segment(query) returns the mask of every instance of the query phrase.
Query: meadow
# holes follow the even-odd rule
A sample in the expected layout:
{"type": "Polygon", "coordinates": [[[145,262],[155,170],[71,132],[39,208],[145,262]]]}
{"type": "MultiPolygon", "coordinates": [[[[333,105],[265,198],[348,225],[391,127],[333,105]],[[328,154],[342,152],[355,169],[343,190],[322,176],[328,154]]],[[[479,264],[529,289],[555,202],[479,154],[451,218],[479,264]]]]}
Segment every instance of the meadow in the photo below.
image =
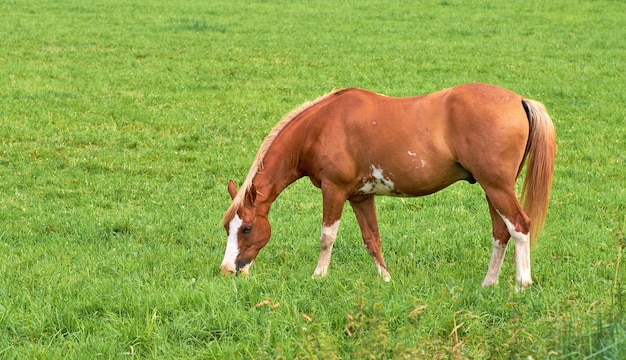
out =
{"type": "Polygon", "coordinates": [[[0,353],[2,359],[186,358],[207,359],[354,359],[449,358],[626,359],[625,295],[626,169],[626,3],[618,0],[518,1],[441,0],[417,2],[359,1],[119,1],[13,1],[0,2],[0,353]],[[363,245],[353,213],[346,207],[327,278],[311,280],[319,251],[322,195],[304,178],[282,193],[270,211],[273,237],[256,260],[248,279],[218,275],[227,238],[220,219],[231,201],[225,187],[230,178],[240,185],[264,136],[289,111],[336,88],[361,87],[391,96],[419,95],[466,82],[484,82],[503,87],[546,104],[557,129],[558,150],[551,204],[545,230],[532,254],[533,287],[516,293],[512,252],[509,248],[498,287],[481,288],[491,252],[491,227],[486,202],[481,187],[463,182],[428,197],[409,199],[378,197],[377,206],[384,253],[393,280],[383,283],[363,245]]]}

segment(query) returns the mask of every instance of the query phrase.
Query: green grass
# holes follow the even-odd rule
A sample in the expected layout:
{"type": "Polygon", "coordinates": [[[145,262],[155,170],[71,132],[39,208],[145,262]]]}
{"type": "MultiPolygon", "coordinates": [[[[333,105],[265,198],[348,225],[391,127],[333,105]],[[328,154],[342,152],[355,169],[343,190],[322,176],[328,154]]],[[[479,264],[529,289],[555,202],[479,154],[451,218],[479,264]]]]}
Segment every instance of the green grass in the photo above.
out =
{"type": "Polygon", "coordinates": [[[150,2],[61,0],[44,2],[6,1],[0,7],[0,358],[90,358],[503,358],[598,359],[626,357],[623,247],[626,227],[626,123],[624,101],[626,78],[626,5],[621,1],[433,1],[404,4],[383,1],[243,2],[222,1],[150,2]],[[286,190],[272,208],[273,238],[256,260],[249,279],[218,276],[226,239],[219,221],[230,200],[225,187],[229,178],[241,183],[261,141],[274,124],[290,110],[333,89],[356,86],[395,96],[423,94],[473,80],[499,85],[546,104],[556,124],[559,146],[552,200],[545,231],[532,255],[534,287],[516,294],[510,250],[497,288],[480,288],[491,251],[489,215],[480,187],[460,183],[432,196],[418,199],[377,199],[384,253],[392,275],[392,283],[381,282],[364,247],[353,214],[346,208],[328,279],[310,280],[317,260],[321,209],[321,194],[304,179],[286,190]],[[254,306],[271,297],[268,306],[254,306]]]}

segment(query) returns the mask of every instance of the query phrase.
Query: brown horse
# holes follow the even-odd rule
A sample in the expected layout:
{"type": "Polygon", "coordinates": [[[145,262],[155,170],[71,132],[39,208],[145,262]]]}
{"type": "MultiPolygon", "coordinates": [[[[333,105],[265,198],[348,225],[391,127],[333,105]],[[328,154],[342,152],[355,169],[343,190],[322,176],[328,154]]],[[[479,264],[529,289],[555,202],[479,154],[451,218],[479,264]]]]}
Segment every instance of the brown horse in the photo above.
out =
{"type": "Polygon", "coordinates": [[[259,252],[269,241],[271,232],[268,215],[272,203],[283,189],[299,178],[307,176],[323,194],[323,218],[321,236],[321,252],[313,277],[326,276],[344,205],[348,200],[354,211],[362,233],[363,240],[381,276],[389,282],[390,276],[381,252],[381,243],[375,211],[374,195],[386,195],[410,197],[431,194],[461,180],[480,184],[485,191],[492,222],[493,251],[483,286],[497,284],[508,240],[514,237],[517,286],[527,287],[532,283],[530,269],[530,248],[543,227],[548,205],[554,165],[556,143],[553,124],[543,105],[501,88],[483,84],[466,84],[419,97],[391,98],[360,89],[343,89],[326,95],[293,111],[277,124],[261,145],[242,187],[238,190],[231,179],[227,188],[233,200],[222,220],[228,235],[225,257],[221,265],[222,274],[242,272],[245,276],[259,252]],[[528,165],[522,191],[523,209],[516,197],[514,186],[528,155],[528,165]]]}

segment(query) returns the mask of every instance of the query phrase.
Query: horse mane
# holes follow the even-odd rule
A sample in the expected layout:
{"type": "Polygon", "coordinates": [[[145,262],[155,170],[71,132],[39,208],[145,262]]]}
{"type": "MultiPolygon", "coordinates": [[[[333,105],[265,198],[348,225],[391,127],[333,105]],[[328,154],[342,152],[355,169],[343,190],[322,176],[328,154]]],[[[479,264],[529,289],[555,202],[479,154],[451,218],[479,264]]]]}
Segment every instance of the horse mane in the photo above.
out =
{"type": "Polygon", "coordinates": [[[226,226],[234,217],[239,207],[243,204],[245,195],[251,188],[253,179],[256,175],[263,167],[263,161],[271,145],[285,127],[301,115],[307,110],[332,96],[344,91],[345,90],[335,90],[312,101],[305,102],[299,107],[288,113],[283,119],[278,122],[264,140],[259,149],[249,170],[246,178],[229,207],[225,213],[222,222],[226,226]]]}

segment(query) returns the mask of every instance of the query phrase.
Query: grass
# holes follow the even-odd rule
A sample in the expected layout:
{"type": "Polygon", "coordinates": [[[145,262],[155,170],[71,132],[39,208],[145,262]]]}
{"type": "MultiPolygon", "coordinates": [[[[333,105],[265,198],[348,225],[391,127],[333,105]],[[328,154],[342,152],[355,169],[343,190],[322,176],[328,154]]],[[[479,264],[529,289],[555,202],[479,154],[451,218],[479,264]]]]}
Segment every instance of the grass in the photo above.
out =
{"type": "Polygon", "coordinates": [[[623,100],[626,91],[624,2],[617,1],[432,1],[416,3],[346,2],[135,2],[107,0],[92,3],[64,0],[53,2],[8,1],[0,4],[0,217],[0,349],[2,358],[520,358],[580,359],[623,358],[626,353],[624,325],[624,263],[626,134],[623,100]],[[517,294],[514,290],[514,267],[507,259],[498,288],[480,288],[491,250],[489,216],[480,188],[462,182],[434,195],[418,199],[378,198],[379,221],[392,283],[381,282],[362,244],[354,215],[346,208],[328,279],[310,280],[317,258],[322,196],[304,179],[286,190],[272,208],[273,238],[256,261],[249,279],[219,277],[219,267],[225,246],[225,232],[218,223],[229,202],[225,184],[230,177],[241,183],[264,136],[286,112],[335,88],[357,86],[394,96],[422,94],[470,81],[493,83],[545,103],[556,124],[559,146],[552,200],[545,232],[533,254],[533,288],[517,294]]]}

